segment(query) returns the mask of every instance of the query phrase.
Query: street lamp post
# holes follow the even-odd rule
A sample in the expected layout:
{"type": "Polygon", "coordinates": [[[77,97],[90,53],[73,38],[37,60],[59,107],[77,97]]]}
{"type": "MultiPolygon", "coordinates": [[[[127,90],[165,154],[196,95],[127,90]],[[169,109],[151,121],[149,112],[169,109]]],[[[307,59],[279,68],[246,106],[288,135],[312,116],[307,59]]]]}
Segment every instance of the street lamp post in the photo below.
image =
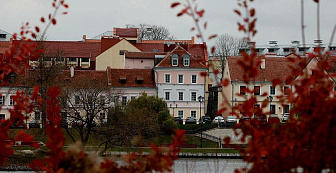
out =
{"type": "Polygon", "coordinates": [[[273,97],[272,96],[268,96],[268,99],[270,103],[270,114],[270,116],[272,112],[271,111],[272,111],[271,108],[271,104],[273,100],[273,97]]]}
{"type": "Polygon", "coordinates": [[[201,148],[203,148],[203,138],[202,134],[203,128],[202,129],[204,121],[202,118],[201,111],[201,105],[204,100],[204,97],[200,96],[199,95],[198,100],[200,103],[200,113],[201,127],[201,148]]]}
{"type": "Polygon", "coordinates": [[[170,104],[170,108],[172,108],[173,108],[173,118],[174,116],[174,109],[177,108],[177,104],[175,105],[176,107],[173,106],[173,107],[172,106],[172,104],[170,104]]]}

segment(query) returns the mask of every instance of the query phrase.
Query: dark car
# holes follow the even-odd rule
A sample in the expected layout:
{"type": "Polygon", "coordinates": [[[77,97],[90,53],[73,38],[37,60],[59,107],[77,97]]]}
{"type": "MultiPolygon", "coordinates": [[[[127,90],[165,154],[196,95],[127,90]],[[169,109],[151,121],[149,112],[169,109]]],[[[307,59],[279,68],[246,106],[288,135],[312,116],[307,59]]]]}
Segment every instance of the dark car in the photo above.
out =
{"type": "Polygon", "coordinates": [[[178,124],[183,124],[183,120],[182,117],[174,117],[174,121],[178,124]]]}
{"type": "Polygon", "coordinates": [[[280,124],[280,120],[278,116],[279,115],[274,114],[270,114],[272,115],[269,115],[268,122],[268,124],[273,124],[271,125],[276,124],[280,124]]]}
{"type": "Polygon", "coordinates": [[[203,124],[207,123],[211,123],[211,118],[208,116],[202,116],[199,120],[200,125],[202,122],[203,124]]]}
{"type": "Polygon", "coordinates": [[[243,116],[239,119],[239,123],[247,122],[251,122],[251,118],[247,116],[243,116]]]}
{"type": "Polygon", "coordinates": [[[254,115],[254,117],[251,122],[253,123],[251,124],[267,124],[267,120],[266,115],[254,115]]]}
{"type": "Polygon", "coordinates": [[[40,128],[40,124],[36,121],[30,121],[28,124],[29,128],[40,128]]]}
{"type": "Polygon", "coordinates": [[[187,117],[185,123],[186,124],[196,124],[196,120],[197,121],[195,117],[187,117]]]}

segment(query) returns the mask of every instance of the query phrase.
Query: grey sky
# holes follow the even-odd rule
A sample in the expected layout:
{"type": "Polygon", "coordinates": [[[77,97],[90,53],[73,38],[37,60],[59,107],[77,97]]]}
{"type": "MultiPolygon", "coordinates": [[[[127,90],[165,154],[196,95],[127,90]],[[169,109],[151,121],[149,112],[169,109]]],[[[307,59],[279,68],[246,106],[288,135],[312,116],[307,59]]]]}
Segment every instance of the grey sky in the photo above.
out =
{"type": "MultiPolygon", "coordinates": [[[[127,24],[136,24],[145,23],[166,26],[177,39],[189,39],[196,33],[189,30],[194,24],[189,16],[175,17],[179,9],[171,9],[170,4],[178,0],[67,0],[69,6],[68,15],[61,15],[57,16],[57,25],[50,28],[47,35],[49,40],[81,40],[83,34],[86,34],[89,39],[115,27],[123,27],[127,24]]],[[[256,14],[258,18],[257,25],[258,35],[253,39],[259,44],[268,44],[268,40],[278,40],[280,44],[290,44],[291,40],[301,40],[300,19],[300,0],[255,0],[252,5],[256,8],[256,14]]],[[[36,24],[43,27],[39,21],[41,16],[46,16],[52,11],[51,4],[51,0],[1,0],[2,5],[0,15],[1,24],[0,28],[11,33],[18,32],[20,27],[24,22],[28,21],[34,26],[36,24]]],[[[243,37],[243,33],[237,32],[237,21],[240,19],[234,14],[233,9],[238,7],[237,0],[197,0],[198,6],[205,9],[204,20],[208,21],[208,29],[203,33],[206,35],[227,33],[234,36],[243,37]]],[[[321,37],[324,43],[329,42],[333,27],[336,23],[336,0],[321,0],[321,37]]],[[[312,43],[317,38],[316,27],[316,4],[311,0],[305,0],[306,43],[312,43]]]]}

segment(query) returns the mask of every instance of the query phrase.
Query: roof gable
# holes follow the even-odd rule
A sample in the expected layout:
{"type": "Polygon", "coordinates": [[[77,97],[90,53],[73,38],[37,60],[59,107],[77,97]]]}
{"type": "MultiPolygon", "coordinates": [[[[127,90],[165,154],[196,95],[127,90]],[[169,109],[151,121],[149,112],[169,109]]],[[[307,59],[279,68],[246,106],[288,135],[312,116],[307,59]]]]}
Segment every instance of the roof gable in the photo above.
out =
{"type": "Polygon", "coordinates": [[[193,56],[190,52],[186,51],[185,49],[178,45],[172,50],[172,51],[168,53],[162,61],[155,66],[158,67],[171,67],[196,68],[203,68],[206,66],[200,62],[204,61],[203,57],[197,57],[193,56]],[[190,59],[189,66],[184,66],[183,63],[183,55],[187,55],[186,54],[190,56],[190,59]],[[173,56],[176,55],[178,56],[178,64],[177,66],[173,66],[172,63],[172,56],[173,56]]]}

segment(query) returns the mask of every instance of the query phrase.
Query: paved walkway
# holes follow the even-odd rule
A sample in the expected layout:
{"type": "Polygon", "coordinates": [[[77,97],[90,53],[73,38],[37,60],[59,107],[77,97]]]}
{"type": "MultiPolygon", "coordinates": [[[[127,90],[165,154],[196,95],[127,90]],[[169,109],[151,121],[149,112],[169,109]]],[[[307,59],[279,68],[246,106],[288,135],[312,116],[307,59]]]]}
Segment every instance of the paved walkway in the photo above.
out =
{"type": "MultiPolygon", "coordinates": [[[[245,144],[247,143],[243,143],[240,141],[240,137],[236,137],[234,133],[233,129],[213,128],[215,129],[211,129],[203,132],[205,134],[216,137],[217,138],[219,138],[223,140],[225,137],[229,136],[231,139],[231,144],[245,144]]],[[[211,140],[210,138],[209,140],[211,140]]],[[[215,142],[217,142],[216,140],[215,142]]],[[[238,130],[239,132],[239,129],[238,130]]]]}

